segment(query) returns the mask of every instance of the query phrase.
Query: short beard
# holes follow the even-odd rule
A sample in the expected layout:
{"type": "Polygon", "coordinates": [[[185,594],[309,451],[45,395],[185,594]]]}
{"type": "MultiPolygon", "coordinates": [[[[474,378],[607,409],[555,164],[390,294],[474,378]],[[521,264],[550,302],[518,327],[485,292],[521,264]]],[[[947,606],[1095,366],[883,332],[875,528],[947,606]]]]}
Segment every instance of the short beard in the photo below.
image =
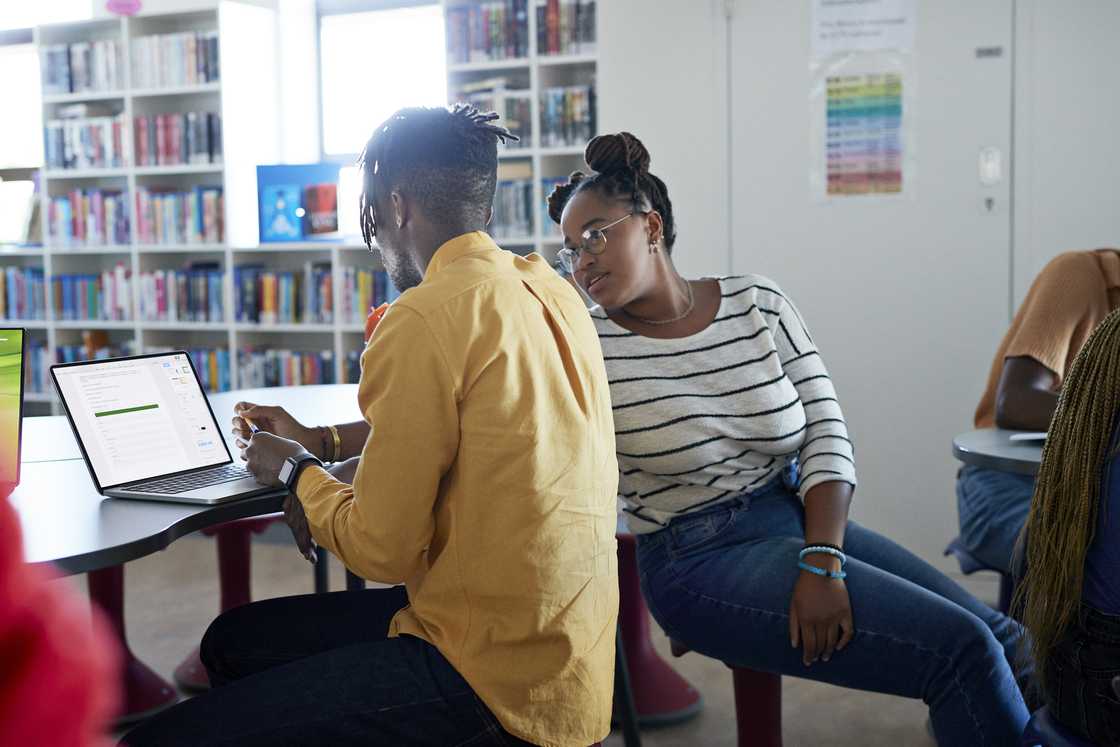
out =
{"type": "Polygon", "coordinates": [[[424,277],[409,254],[399,254],[394,251],[382,251],[381,256],[384,267],[397,291],[401,293],[419,285],[424,277]]]}

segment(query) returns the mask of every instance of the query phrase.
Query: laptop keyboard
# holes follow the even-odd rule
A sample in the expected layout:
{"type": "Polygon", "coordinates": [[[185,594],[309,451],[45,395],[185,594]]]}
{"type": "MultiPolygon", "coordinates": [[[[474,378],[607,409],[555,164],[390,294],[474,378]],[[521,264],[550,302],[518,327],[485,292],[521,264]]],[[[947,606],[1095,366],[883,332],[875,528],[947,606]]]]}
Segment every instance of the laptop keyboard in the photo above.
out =
{"type": "Polygon", "coordinates": [[[128,490],[160,494],[178,494],[201,488],[251,477],[251,473],[243,465],[233,464],[217,468],[189,474],[155,480],[130,486],[128,490]]]}

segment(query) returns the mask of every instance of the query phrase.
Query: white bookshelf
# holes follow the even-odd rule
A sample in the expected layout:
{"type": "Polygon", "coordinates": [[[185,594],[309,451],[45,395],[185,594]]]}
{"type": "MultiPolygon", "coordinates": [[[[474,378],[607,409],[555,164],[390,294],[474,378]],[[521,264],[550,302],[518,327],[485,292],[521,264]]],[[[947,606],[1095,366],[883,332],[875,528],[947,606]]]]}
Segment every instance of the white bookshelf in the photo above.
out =
{"type": "MultiPolygon", "coordinates": [[[[541,98],[543,90],[554,85],[597,84],[598,53],[563,55],[541,54],[537,48],[537,0],[528,0],[528,30],[529,52],[528,57],[448,64],[448,95],[452,96],[460,83],[500,76],[505,73],[523,80],[527,74],[528,86],[523,89],[505,89],[505,96],[527,98],[530,102],[531,133],[532,143],[527,147],[499,148],[499,181],[502,177],[503,164],[529,161],[533,186],[533,236],[495,239],[499,245],[519,253],[538,252],[553,262],[562,243],[558,235],[554,236],[552,224],[542,225],[547,216],[543,206],[547,195],[543,193],[542,180],[546,178],[565,177],[575,170],[588,170],[582,158],[586,143],[576,143],[559,147],[544,147],[540,146],[541,128],[541,98]]],[[[485,0],[441,0],[445,13],[450,8],[485,4],[485,0]]],[[[597,99],[593,99],[593,120],[598,123],[597,99]]],[[[594,23],[598,32],[601,13],[594,23]]],[[[601,0],[594,6],[598,15],[598,4],[610,0],[601,0]]]]}
{"type": "MultiPolygon", "coordinates": [[[[350,265],[379,270],[380,265],[357,240],[343,245],[311,242],[258,246],[255,165],[280,161],[278,88],[272,85],[276,68],[276,10],[271,0],[200,0],[188,12],[152,13],[38,27],[34,39],[41,46],[112,38],[121,43],[123,89],[43,96],[44,122],[52,118],[59,107],[77,103],[106,103],[125,115],[127,166],[119,169],[41,170],[41,187],[44,240],[43,248],[0,248],[0,264],[43,267],[46,283],[46,320],[0,320],[0,324],[26,327],[53,351],[61,344],[79,344],[82,330],[105,330],[114,344],[131,341],[139,351],[152,347],[190,347],[226,348],[230,354],[232,387],[238,388],[237,350],[246,345],[332,352],[338,381],[344,381],[347,352],[361,348],[363,325],[343,317],[339,306],[342,270],[350,265]],[[299,261],[331,262],[335,306],[332,324],[255,325],[236,322],[233,316],[232,268],[240,264],[264,264],[291,269],[299,261]],[[137,186],[162,186],[185,189],[199,185],[224,187],[226,241],[220,244],[148,244],[139,242],[135,210],[137,186]],[[222,322],[150,321],[140,320],[136,292],[141,271],[178,268],[191,261],[217,261],[225,272],[222,322]],[[219,32],[220,82],[157,89],[132,87],[132,40],[145,35],[215,29],[219,32]],[[132,121],[136,115],[212,110],[222,115],[223,162],[166,166],[136,166],[132,121]],[[49,198],[74,188],[120,188],[128,194],[130,242],[122,246],[68,246],[57,244],[47,231],[49,198]],[[122,261],[133,274],[131,321],[55,320],[50,278],[57,274],[96,272],[122,261]]],[[[60,409],[53,393],[29,393],[25,401],[58,413],[60,409]]]]}

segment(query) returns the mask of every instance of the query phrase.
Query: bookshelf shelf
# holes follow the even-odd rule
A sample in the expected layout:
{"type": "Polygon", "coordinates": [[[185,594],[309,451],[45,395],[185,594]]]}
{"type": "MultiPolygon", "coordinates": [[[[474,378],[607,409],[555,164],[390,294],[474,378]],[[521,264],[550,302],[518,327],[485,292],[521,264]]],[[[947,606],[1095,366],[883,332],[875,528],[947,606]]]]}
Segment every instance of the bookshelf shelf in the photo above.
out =
{"type": "Polygon", "coordinates": [[[46,329],[50,326],[48,321],[40,320],[0,319],[0,327],[20,327],[28,329],[46,329]]]}
{"type": "Polygon", "coordinates": [[[559,157],[580,156],[584,155],[585,145],[572,145],[558,146],[543,148],[538,152],[541,157],[559,157]]]}
{"type": "Polygon", "coordinates": [[[7,257],[42,257],[45,252],[43,247],[39,246],[27,246],[27,247],[15,245],[16,246],[0,246],[0,259],[7,257]]]}
{"type": "Polygon", "coordinates": [[[218,82],[193,85],[161,88],[136,89],[129,92],[130,96],[135,99],[140,98],[152,98],[217,93],[221,91],[221,84],[218,82]]]}
{"type": "Polygon", "coordinates": [[[99,255],[116,254],[130,254],[130,246],[126,245],[95,245],[89,246],[52,247],[49,252],[55,256],[99,255]]]}
{"type": "Polygon", "coordinates": [[[198,331],[227,332],[229,328],[228,324],[224,323],[174,321],[176,322],[147,321],[143,321],[139,324],[143,330],[159,331],[159,330],[182,331],[198,331]]]}
{"type": "Polygon", "coordinates": [[[507,59],[448,64],[447,69],[450,74],[462,73],[525,69],[529,68],[531,63],[530,58],[507,58],[507,59]]]}
{"type": "Polygon", "coordinates": [[[335,329],[333,324],[315,324],[305,323],[283,324],[258,324],[241,322],[235,325],[235,329],[240,332],[281,333],[332,333],[335,329]]]}
{"type": "Polygon", "coordinates": [[[597,54],[591,53],[568,55],[539,55],[535,58],[536,64],[542,67],[551,67],[567,65],[596,65],[598,60],[597,54]]]}
{"type": "Polygon", "coordinates": [[[47,178],[53,180],[67,180],[90,179],[113,178],[125,178],[129,173],[127,169],[111,168],[105,169],[66,169],[44,170],[43,175],[47,178]]]}
{"type": "Polygon", "coordinates": [[[215,253],[224,253],[227,249],[226,245],[210,244],[174,244],[162,245],[154,244],[152,245],[137,245],[137,251],[142,254],[190,253],[202,252],[215,253]]]}
{"type": "Polygon", "coordinates": [[[275,242],[252,247],[236,247],[232,250],[235,254],[244,253],[250,254],[261,253],[290,252],[328,252],[339,244],[324,242],[275,242]]]}
{"type": "Polygon", "coordinates": [[[220,163],[208,163],[206,164],[185,164],[177,165],[136,167],[132,172],[138,176],[159,175],[176,175],[222,173],[224,166],[220,163]]]}
{"type": "Polygon", "coordinates": [[[53,326],[58,329],[83,330],[133,330],[137,327],[137,322],[129,321],[105,320],[58,320],[53,322],[53,326]]]}
{"type": "Polygon", "coordinates": [[[44,104],[61,104],[106,101],[121,100],[125,97],[126,93],[122,91],[89,91],[83,92],[60,94],[47,94],[43,95],[42,100],[44,104]]]}

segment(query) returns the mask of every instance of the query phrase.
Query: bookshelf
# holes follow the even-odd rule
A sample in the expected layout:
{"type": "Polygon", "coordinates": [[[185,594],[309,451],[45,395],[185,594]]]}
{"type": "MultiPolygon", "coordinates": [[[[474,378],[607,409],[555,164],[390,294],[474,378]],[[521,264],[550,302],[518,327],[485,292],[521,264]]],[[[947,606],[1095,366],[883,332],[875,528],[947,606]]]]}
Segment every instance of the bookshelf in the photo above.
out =
{"type": "MultiPolygon", "coordinates": [[[[40,200],[44,231],[43,247],[0,247],[0,273],[7,268],[42,271],[45,303],[41,319],[0,319],[0,325],[26,326],[32,343],[47,357],[81,344],[83,332],[96,332],[115,349],[125,346],[135,352],[171,348],[225,355],[229,376],[221,382],[231,388],[260,385],[260,380],[244,380],[237,352],[250,346],[264,354],[284,350],[332,358],[336,382],[347,381],[348,358],[362,349],[362,326],[343,312],[342,276],[346,268],[382,269],[361,244],[306,243],[258,246],[255,165],[280,161],[278,89],[260,82],[275,80],[277,11],[268,0],[199,0],[187,12],[149,13],[38,27],[34,35],[47,76],[45,54],[64,45],[98,47],[104,55],[107,43],[116,44],[115,76],[102,76],[110,85],[63,92],[44,81],[43,126],[79,105],[87,107],[76,118],[119,117],[123,122],[123,163],[71,169],[48,166],[41,171],[40,200]],[[233,269],[250,263],[293,272],[309,261],[330,266],[332,290],[332,322],[311,324],[255,324],[238,321],[234,312],[233,269]],[[220,321],[153,321],[141,318],[139,297],[143,273],[176,270],[197,262],[215,263],[222,273],[220,321]],[[141,189],[188,193],[200,188],[221,188],[223,202],[218,210],[225,234],[216,242],[146,240],[140,236],[136,196],[141,189]],[[220,157],[203,162],[139,163],[135,118],[187,114],[195,112],[220,114],[220,157]],[[50,200],[80,189],[120,191],[130,219],[119,243],[66,242],[50,230],[50,200]],[[164,80],[168,85],[137,84],[139,39],[171,34],[217,35],[218,61],[216,80],[164,80]],[[125,319],[69,319],[56,316],[52,279],[64,275],[99,275],[121,264],[131,280],[125,319]]],[[[61,412],[47,375],[45,391],[29,391],[26,398],[31,413],[61,412]]],[[[202,43],[195,41],[195,62],[202,43]]]]}
{"type": "Polygon", "coordinates": [[[507,127],[512,119],[527,119],[519,127],[523,140],[513,146],[499,148],[499,191],[495,207],[495,219],[503,215],[502,181],[529,182],[526,206],[530,230],[495,231],[497,243],[505,248],[520,253],[538,252],[553,262],[562,243],[559,232],[547,217],[545,202],[552,180],[565,179],[573,170],[587,170],[582,155],[587,140],[596,133],[598,116],[596,98],[598,7],[593,0],[442,0],[448,39],[448,103],[463,101],[498,111],[507,127]],[[563,89],[577,92],[574,99],[565,99],[565,104],[577,104],[569,109],[583,113],[558,143],[546,142],[542,134],[557,130],[548,126],[556,109],[556,96],[563,89]],[[527,106],[509,105],[510,101],[527,102],[527,106]]]}

